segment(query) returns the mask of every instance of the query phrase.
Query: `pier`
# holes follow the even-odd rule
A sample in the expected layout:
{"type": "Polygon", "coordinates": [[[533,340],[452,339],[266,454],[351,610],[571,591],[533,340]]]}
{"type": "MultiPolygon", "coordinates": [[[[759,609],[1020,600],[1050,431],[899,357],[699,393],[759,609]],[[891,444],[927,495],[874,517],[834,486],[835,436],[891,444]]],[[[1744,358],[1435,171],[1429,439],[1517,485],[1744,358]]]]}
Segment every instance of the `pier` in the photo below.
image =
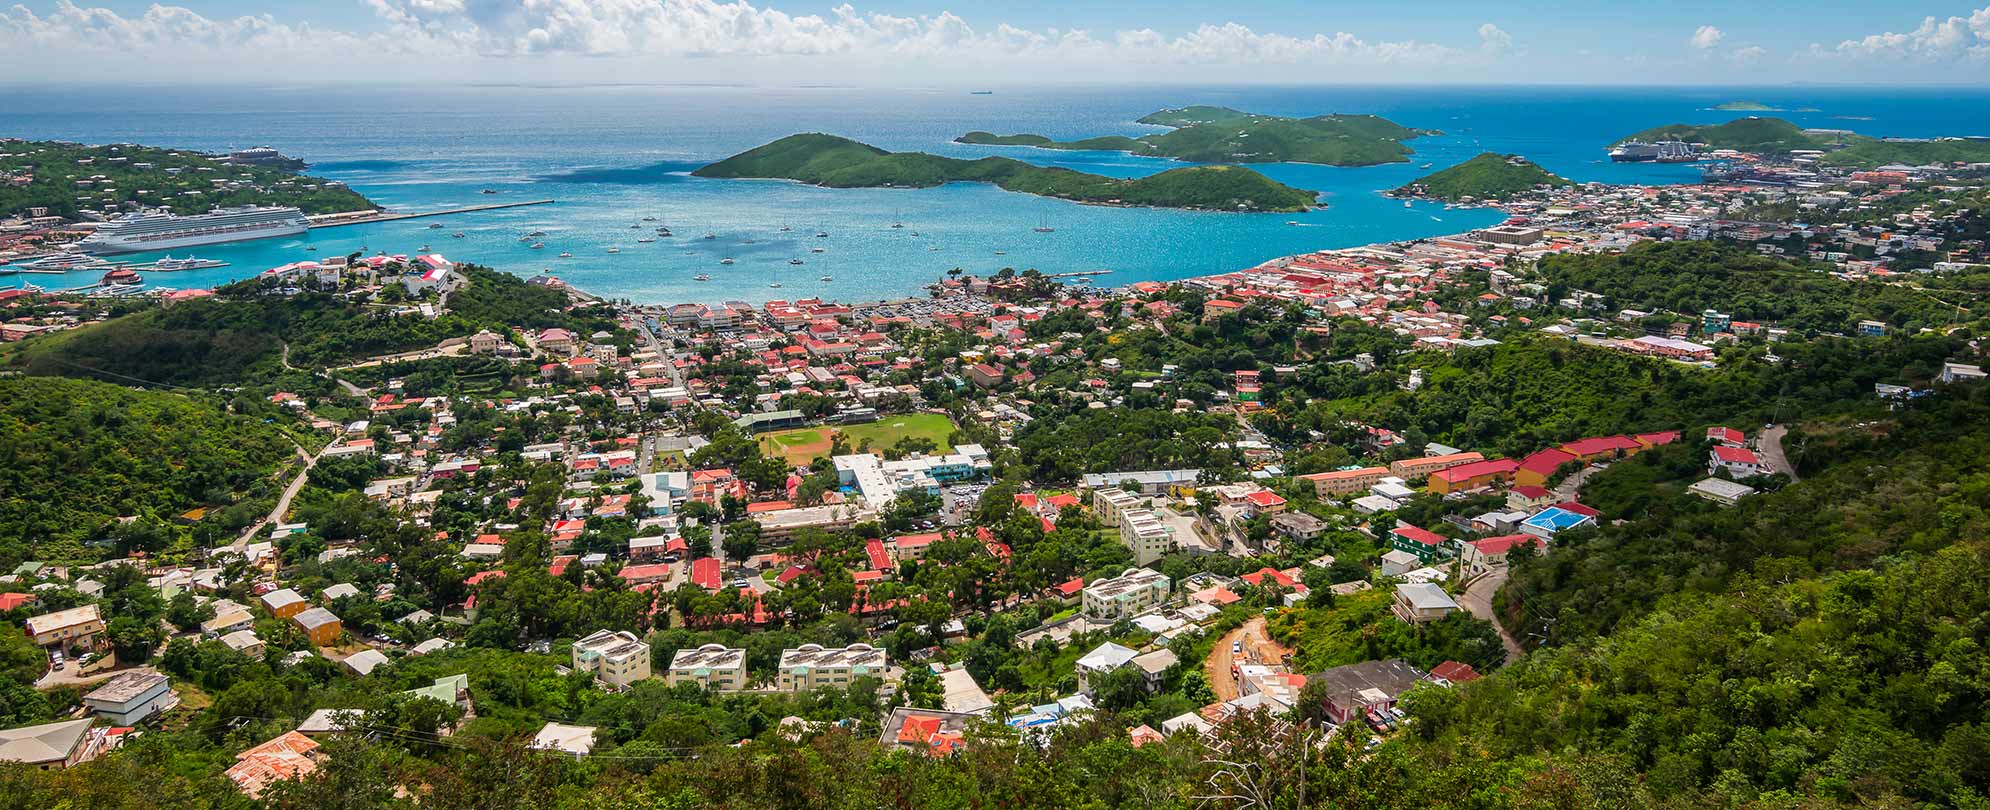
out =
{"type": "Polygon", "coordinates": [[[1097,270],[1077,271],[1050,274],[1045,275],[1049,278],[1060,278],[1083,277],[1100,276],[1110,274],[1114,271],[1108,269],[1097,270]]]}
{"type": "Polygon", "coordinates": [[[317,229],[461,214],[552,204],[556,201],[552,199],[474,205],[435,211],[407,213],[368,212],[315,215],[308,218],[310,228],[317,229]]]}

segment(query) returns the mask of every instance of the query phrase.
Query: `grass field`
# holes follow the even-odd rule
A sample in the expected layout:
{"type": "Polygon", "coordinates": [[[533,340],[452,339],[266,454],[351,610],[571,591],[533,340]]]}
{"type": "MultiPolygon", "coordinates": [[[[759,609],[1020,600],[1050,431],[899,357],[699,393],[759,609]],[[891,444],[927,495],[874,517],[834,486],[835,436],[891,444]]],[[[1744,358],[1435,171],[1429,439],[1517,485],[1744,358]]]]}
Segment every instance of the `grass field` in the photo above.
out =
{"type": "Polygon", "coordinates": [[[769,432],[758,436],[763,453],[772,456],[782,456],[789,464],[800,466],[829,453],[835,434],[841,434],[852,452],[868,439],[873,450],[881,452],[907,437],[920,437],[932,441],[939,452],[952,452],[951,439],[957,428],[945,414],[916,414],[889,416],[876,422],[839,428],[815,427],[769,432]]]}

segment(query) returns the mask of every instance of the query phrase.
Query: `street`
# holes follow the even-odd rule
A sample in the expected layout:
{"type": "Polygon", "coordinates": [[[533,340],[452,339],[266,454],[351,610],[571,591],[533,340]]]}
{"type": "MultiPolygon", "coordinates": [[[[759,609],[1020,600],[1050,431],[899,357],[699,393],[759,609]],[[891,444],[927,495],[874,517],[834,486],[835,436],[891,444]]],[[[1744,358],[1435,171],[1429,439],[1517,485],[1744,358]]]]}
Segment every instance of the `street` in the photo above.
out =
{"type": "Polygon", "coordinates": [[[1785,453],[1783,441],[1787,433],[1787,426],[1778,424],[1766,428],[1760,435],[1758,442],[1758,449],[1762,458],[1773,471],[1785,475],[1793,483],[1800,479],[1785,453]]]}
{"type": "Polygon", "coordinates": [[[1494,626],[1506,651],[1506,662],[1509,666],[1524,657],[1526,651],[1497,618],[1492,607],[1493,597],[1507,580],[1508,570],[1502,565],[1471,581],[1466,589],[1459,597],[1458,602],[1473,616],[1489,622],[1494,626]]]}

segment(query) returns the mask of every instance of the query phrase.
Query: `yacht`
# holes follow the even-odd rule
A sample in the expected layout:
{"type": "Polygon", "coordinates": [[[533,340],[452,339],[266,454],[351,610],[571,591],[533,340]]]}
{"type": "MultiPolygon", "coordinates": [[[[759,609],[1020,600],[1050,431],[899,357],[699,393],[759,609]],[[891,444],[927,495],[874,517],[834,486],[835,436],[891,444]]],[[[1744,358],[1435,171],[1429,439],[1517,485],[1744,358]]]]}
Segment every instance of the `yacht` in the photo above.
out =
{"type": "Polygon", "coordinates": [[[660,226],[654,231],[660,236],[668,237],[673,235],[669,228],[660,226]]]}
{"type": "Polygon", "coordinates": [[[1055,229],[1047,224],[1047,221],[1040,221],[1039,225],[1032,230],[1037,233],[1049,233],[1054,232],[1055,229]]]}
{"type": "Polygon", "coordinates": [[[183,259],[177,259],[167,256],[153,263],[149,269],[160,272],[165,272],[210,269],[228,266],[228,262],[190,257],[183,259]]]}
{"type": "Polygon", "coordinates": [[[703,274],[701,273],[694,277],[694,281],[707,282],[711,280],[711,276],[708,274],[703,274]]]}
{"type": "Polygon", "coordinates": [[[432,251],[432,246],[425,244],[419,248],[418,252],[427,253],[432,251]]]}
{"type": "Polygon", "coordinates": [[[791,226],[784,224],[778,229],[782,232],[791,232],[791,226]]]}
{"type": "Polygon", "coordinates": [[[1410,200],[1403,200],[1403,208],[1412,208],[1414,203],[1410,200]]]}
{"type": "Polygon", "coordinates": [[[826,238],[830,235],[825,231],[819,231],[814,235],[818,238],[826,238]]]}
{"type": "Polygon", "coordinates": [[[542,242],[535,242],[530,245],[530,249],[543,249],[546,245],[542,242]]]}
{"type": "Polygon", "coordinates": [[[994,254],[1000,256],[1007,255],[1007,251],[1003,250],[997,250],[994,254]]]}
{"type": "Polygon", "coordinates": [[[810,249],[810,253],[816,253],[818,254],[826,252],[826,249],[821,247],[814,247],[810,249]]]}
{"type": "Polygon", "coordinates": [[[573,254],[570,252],[562,252],[558,254],[558,258],[571,258],[573,254]]]}
{"type": "Polygon", "coordinates": [[[495,190],[486,188],[481,190],[481,194],[489,195],[493,195],[499,192],[495,190]]]}
{"type": "Polygon", "coordinates": [[[310,252],[317,252],[317,249],[315,245],[306,246],[306,250],[310,252]]]}
{"type": "Polygon", "coordinates": [[[455,232],[451,234],[452,238],[461,239],[466,237],[466,234],[462,232],[455,232]]]}
{"type": "Polygon", "coordinates": [[[654,222],[657,218],[653,216],[645,216],[641,218],[641,221],[646,222],[654,222]]]}
{"type": "Polygon", "coordinates": [[[426,228],[433,230],[437,230],[442,229],[443,225],[439,223],[430,223],[426,228]]]}
{"type": "Polygon", "coordinates": [[[783,285],[779,282],[773,282],[768,285],[771,288],[779,288],[783,285]]]}
{"type": "Polygon", "coordinates": [[[638,243],[643,244],[654,243],[657,239],[650,237],[643,237],[636,240],[638,243]]]}
{"type": "Polygon", "coordinates": [[[825,275],[820,278],[820,281],[825,282],[829,282],[833,281],[833,276],[825,275]]]}
{"type": "Polygon", "coordinates": [[[620,252],[619,248],[614,247],[606,248],[606,252],[610,254],[617,254],[620,252]]]}
{"type": "Polygon", "coordinates": [[[243,206],[214,210],[210,213],[184,217],[162,212],[129,214],[102,224],[89,236],[77,243],[77,247],[88,253],[115,253],[149,251],[302,234],[308,229],[308,221],[300,210],[294,207],[270,207],[243,206]]]}
{"type": "Polygon", "coordinates": [[[735,259],[730,257],[726,257],[721,259],[719,263],[723,265],[727,265],[729,266],[735,264],[735,259]]]}
{"type": "Polygon", "coordinates": [[[539,237],[543,237],[547,235],[543,230],[536,230],[530,233],[526,236],[535,238],[539,237]]]}
{"type": "Polygon", "coordinates": [[[702,237],[702,239],[707,240],[714,240],[717,238],[715,233],[707,231],[702,237]]]}
{"type": "Polygon", "coordinates": [[[62,272],[74,269],[93,269],[109,265],[107,261],[91,256],[78,253],[61,253],[19,264],[20,269],[33,272],[62,272]]]}
{"type": "Polygon", "coordinates": [[[799,258],[794,258],[789,261],[789,265],[801,265],[805,264],[804,260],[799,258]]]}

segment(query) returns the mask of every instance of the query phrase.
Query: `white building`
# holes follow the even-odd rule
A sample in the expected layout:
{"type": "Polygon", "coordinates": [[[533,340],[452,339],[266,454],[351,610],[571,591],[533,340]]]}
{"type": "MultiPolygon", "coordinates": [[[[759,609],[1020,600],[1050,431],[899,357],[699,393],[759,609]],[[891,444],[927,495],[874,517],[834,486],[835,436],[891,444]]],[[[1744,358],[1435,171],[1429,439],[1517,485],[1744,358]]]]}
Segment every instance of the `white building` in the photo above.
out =
{"type": "Polygon", "coordinates": [[[859,642],[843,648],[825,648],[817,644],[805,644],[798,648],[784,650],[779,663],[779,688],[789,692],[810,691],[822,687],[846,687],[858,678],[871,677],[882,678],[888,666],[888,658],[884,650],[859,642]]]}
{"type": "Polygon", "coordinates": [[[736,690],[745,688],[748,678],[745,664],[746,652],[743,648],[728,648],[720,644],[706,644],[694,649],[680,649],[674,653],[665,678],[668,685],[675,686],[684,683],[694,683],[706,688],[721,690],[736,690]]]}
{"type": "Polygon", "coordinates": [[[651,677],[650,646],[629,632],[602,630],[576,641],[571,649],[574,669],[594,672],[597,680],[619,689],[651,677]]]}
{"type": "Polygon", "coordinates": [[[1088,615],[1096,619],[1113,620],[1132,617],[1165,601],[1171,593],[1171,583],[1167,576],[1151,569],[1129,568],[1119,577],[1098,580],[1086,586],[1082,594],[1082,609],[1088,615]]]}

